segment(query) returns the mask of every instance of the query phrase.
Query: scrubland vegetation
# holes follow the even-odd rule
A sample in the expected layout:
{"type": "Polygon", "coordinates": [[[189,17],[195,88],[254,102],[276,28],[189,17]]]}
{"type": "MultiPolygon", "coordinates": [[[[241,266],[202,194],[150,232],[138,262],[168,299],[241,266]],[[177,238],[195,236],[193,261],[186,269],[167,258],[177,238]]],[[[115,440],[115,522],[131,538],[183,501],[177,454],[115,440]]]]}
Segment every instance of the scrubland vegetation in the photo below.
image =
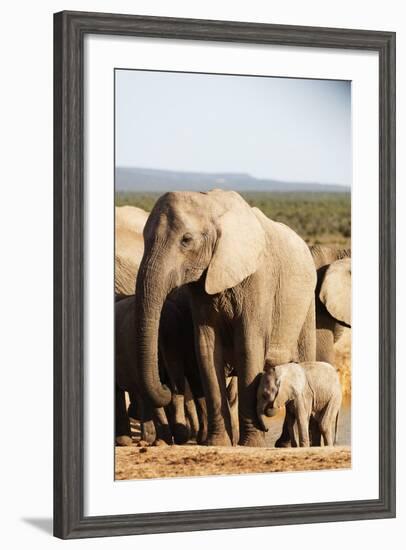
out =
{"type": "MultiPolygon", "coordinates": [[[[259,192],[254,191],[240,193],[250,205],[260,208],[266,215],[274,220],[285,223],[293,229],[309,244],[327,244],[345,247],[350,247],[351,227],[351,198],[349,193],[325,193],[309,192],[303,193],[259,192]]],[[[117,192],[116,197],[116,205],[121,206],[126,204],[136,206],[150,211],[161,193],[135,192],[117,192]]]]}

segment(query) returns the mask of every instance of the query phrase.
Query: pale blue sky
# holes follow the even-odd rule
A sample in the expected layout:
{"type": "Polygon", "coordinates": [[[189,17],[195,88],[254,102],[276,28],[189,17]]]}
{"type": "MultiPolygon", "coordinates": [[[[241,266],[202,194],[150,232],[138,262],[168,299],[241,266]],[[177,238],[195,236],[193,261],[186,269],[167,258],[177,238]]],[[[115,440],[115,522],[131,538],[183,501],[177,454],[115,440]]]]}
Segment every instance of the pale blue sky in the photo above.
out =
{"type": "Polygon", "coordinates": [[[347,81],[313,80],[185,73],[116,70],[116,165],[160,169],[202,172],[244,172],[256,177],[293,181],[351,185],[351,84],[347,81]]]}

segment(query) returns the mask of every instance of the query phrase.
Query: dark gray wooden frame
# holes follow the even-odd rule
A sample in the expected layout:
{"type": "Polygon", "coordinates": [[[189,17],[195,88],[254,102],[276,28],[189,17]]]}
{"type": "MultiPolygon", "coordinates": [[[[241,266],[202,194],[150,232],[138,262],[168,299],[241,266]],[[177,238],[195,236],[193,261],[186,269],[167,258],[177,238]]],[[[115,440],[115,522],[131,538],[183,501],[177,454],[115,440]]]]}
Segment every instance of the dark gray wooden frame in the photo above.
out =
{"type": "Polygon", "coordinates": [[[395,517],[395,33],[389,32],[291,26],[79,12],[61,12],[54,15],[54,535],[61,538],[72,538],[185,531],[383,518],[395,517]],[[379,303],[380,327],[379,360],[380,364],[379,437],[379,498],[375,500],[187,511],[92,517],[84,516],[83,505],[83,258],[83,39],[86,34],[98,34],[268,44],[375,51],[379,53],[380,131],[380,181],[379,185],[380,217],[379,237],[380,257],[379,275],[380,279],[379,303]]]}

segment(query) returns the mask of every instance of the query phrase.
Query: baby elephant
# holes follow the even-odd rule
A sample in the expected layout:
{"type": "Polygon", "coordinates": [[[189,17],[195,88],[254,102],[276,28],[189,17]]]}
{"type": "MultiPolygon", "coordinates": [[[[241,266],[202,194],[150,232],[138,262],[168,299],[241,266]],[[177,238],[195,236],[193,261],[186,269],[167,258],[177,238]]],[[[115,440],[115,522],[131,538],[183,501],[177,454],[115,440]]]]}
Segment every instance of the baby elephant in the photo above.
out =
{"type": "Polygon", "coordinates": [[[330,364],[322,362],[304,362],[299,364],[291,363],[273,367],[270,362],[266,361],[257,392],[257,410],[258,418],[263,429],[267,432],[266,418],[276,414],[277,409],[286,405],[286,417],[292,447],[297,447],[294,425],[297,420],[299,439],[299,446],[304,447],[309,446],[309,428],[312,446],[320,446],[322,435],[324,444],[330,446],[336,443],[338,416],[342,399],[341,387],[337,372],[330,364]]]}

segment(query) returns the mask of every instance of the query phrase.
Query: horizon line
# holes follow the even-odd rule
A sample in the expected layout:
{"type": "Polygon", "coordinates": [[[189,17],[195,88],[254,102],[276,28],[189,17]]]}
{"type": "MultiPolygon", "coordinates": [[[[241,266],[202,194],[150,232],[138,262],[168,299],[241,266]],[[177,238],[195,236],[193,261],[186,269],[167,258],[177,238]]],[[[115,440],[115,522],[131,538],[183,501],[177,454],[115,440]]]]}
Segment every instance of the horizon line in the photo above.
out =
{"type": "Polygon", "coordinates": [[[258,177],[246,172],[220,171],[222,172],[204,171],[195,171],[180,169],[154,168],[130,165],[116,165],[115,170],[122,168],[127,169],[131,169],[162,172],[169,172],[186,174],[205,175],[209,176],[218,175],[241,175],[250,177],[258,181],[265,181],[269,180],[281,183],[287,183],[309,185],[333,186],[351,189],[351,184],[339,183],[329,183],[317,181],[303,180],[287,180],[270,177],[258,177]]]}

